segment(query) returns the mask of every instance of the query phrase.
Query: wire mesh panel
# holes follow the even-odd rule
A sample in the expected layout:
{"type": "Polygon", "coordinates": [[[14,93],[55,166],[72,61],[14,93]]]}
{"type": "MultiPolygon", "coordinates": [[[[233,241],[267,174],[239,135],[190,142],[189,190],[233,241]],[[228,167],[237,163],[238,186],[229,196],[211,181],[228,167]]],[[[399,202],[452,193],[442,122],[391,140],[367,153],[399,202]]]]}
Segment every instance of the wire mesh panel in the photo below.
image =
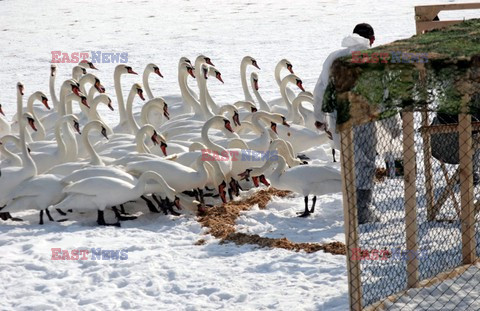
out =
{"type": "Polygon", "coordinates": [[[480,310],[480,299],[473,299],[480,294],[480,271],[474,264],[480,250],[478,235],[478,226],[475,220],[476,199],[479,195],[475,188],[480,181],[479,174],[480,136],[477,132],[480,127],[477,123],[471,123],[471,115],[462,114],[445,116],[439,113],[417,112],[404,112],[402,116],[398,115],[384,120],[355,126],[347,133],[342,134],[342,152],[343,169],[353,166],[353,172],[344,173],[344,196],[346,212],[349,282],[352,310],[361,308],[397,310],[480,310]],[[350,134],[351,142],[347,139],[350,134]]]}

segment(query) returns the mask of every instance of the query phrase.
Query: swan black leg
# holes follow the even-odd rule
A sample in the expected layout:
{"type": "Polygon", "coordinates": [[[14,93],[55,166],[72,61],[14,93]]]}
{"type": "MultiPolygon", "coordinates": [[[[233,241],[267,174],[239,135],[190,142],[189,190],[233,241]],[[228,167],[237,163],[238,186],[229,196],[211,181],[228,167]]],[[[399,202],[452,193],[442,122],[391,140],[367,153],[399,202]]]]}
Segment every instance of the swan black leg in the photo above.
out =
{"type": "Polygon", "coordinates": [[[334,148],[332,148],[332,150],[333,162],[336,162],[336,157],[335,159],[336,152],[334,148]]]}
{"type": "Polygon", "coordinates": [[[59,214],[63,216],[68,215],[60,209],[56,208],[56,210],[59,214]]]}
{"type": "MultiPolygon", "coordinates": [[[[166,215],[168,215],[168,209],[166,208],[164,200],[160,198],[160,199],[156,196],[153,194],[152,193],[152,198],[155,200],[159,207],[162,212],[166,215]]],[[[160,211],[157,212],[160,213],[160,211]]]]}
{"type": "Polygon", "coordinates": [[[40,210],[40,216],[39,214],[40,220],[39,225],[43,225],[44,224],[43,219],[43,215],[44,211],[42,210],[40,210]]]}
{"type": "Polygon", "coordinates": [[[125,221],[137,219],[137,217],[135,216],[126,216],[121,214],[116,206],[113,206],[112,209],[114,211],[116,218],[120,221],[125,221]]]}
{"type": "Polygon", "coordinates": [[[202,189],[198,188],[197,191],[198,191],[199,199],[198,201],[202,203],[204,203],[204,194],[202,189]]]}
{"type": "Polygon", "coordinates": [[[315,209],[316,199],[317,199],[316,195],[314,195],[312,201],[312,203],[313,201],[312,206],[310,210],[310,213],[314,213],[315,209]]]}
{"type": "Polygon", "coordinates": [[[45,210],[47,216],[50,222],[51,221],[55,221],[51,215],[47,207],[45,210]]]}
{"type": "Polygon", "coordinates": [[[302,213],[297,213],[300,214],[299,217],[308,217],[310,214],[310,212],[308,208],[308,196],[306,196],[304,197],[305,207],[305,211],[302,213]]]}
{"type": "Polygon", "coordinates": [[[97,217],[97,223],[98,225],[107,226],[115,226],[119,227],[121,226],[119,221],[117,221],[117,223],[112,224],[108,224],[105,222],[104,215],[104,211],[98,210],[97,217]]]}
{"type": "Polygon", "coordinates": [[[232,188],[229,188],[228,191],[229,198],[232,202],[233,198],[233,194],[232,196],[233,191],[232,188]]]}
{"type": "Polygon", "coordinates": [[[153,203],[143,195],[140,197],[146,202],[148,209],[149,207],[150,212],[158,213],[158,211],[153,203]]]}

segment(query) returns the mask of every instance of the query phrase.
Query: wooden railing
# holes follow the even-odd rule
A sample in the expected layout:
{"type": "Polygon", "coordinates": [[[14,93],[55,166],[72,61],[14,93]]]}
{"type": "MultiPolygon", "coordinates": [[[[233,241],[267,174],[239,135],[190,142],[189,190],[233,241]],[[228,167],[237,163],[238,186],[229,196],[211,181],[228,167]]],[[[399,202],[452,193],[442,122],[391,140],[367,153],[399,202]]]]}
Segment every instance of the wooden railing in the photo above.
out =
{"type": "Polygon", "coordinates": [[[461,22],[463,20],[456,20],[442,21],[436,20],[440,11],[460,10],[473,9],[480,9],[480,3],[460,3],[458,4],[430,5],[420,6],[416,6],[415,9],[416,31],[417,35],[433,29],[437,29],[461,22]]]}

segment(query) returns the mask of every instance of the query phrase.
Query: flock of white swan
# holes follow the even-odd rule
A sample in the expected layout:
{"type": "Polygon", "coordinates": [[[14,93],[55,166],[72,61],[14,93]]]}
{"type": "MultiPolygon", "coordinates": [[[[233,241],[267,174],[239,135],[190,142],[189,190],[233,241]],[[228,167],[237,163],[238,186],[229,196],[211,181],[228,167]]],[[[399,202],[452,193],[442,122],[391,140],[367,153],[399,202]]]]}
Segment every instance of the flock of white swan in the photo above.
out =
{"type": "Polygon", "coordinates": [[[122,64],[116,66],[114,73],[116,104],[110,99],[95,72],[95,65],[85,60],[73,68],[72,77],[62,83],[58,96],[55,88],[56,66],[51,64],[49,87],[50,100],[40,90],[29,96],[24,108],[24,84],[17,83],[17,113],[10,122],[0,115],[0,217],[5,221],[22,220],[10,214],[31,209],[40,211],[40,225],[45,214],[53,221],[49,208],[63,215],[97,210],[97,224],[120,226],[120,221],[137,218],[126,212],[123,203],[144,200],[149,212],[179,215],[179,210],[200,211],[208,208],[203,197],[210,196],[217,200],[227,201],[226,190],[231,200],[244,187],[251,181],[257,188],[260,183],[302,194],[305,198],[305,211],[299,213],[303,218],[314,212],[316,196],[341,191],[341,179],[339,171],[327,163],[323,165],[310,165],[298,154],[312,147],[332,143],[331,134],[316,130],[311,108],[302,106],[304,102],[313,104],[312,93],[304,91],[301,79],[294,74],[291,63],[283,58],[276,67],[275,74],[281,96],[274,101],[266,102],[259,93],[258,74],[253,71],[247,81],[247,67],[260,69],[255,59],[248,56],[244,57],[240,65],[244,100],[221,106],[216,105],[208,90],[206,82],[215,78],[223,82],[220,71],[216,69],[208,57],[200,54],[193,64],[183,56],[178,63],[178,82],[181,92],[180,96],[170,96],[168,106],[164,98],[154,96],[149,85],[150,76],[154,74],[163,78],[158,66],[148,63],[143,73],[143,86],[137,82],[131,86],[125,103],[121,85],[121,75],[137,74],[130,66],[122,64]],[[116,126],[106,125],[97,109],[98,105],[105,105],[112,111],[118,108],[119,122],[116,126]],[[138,113],[133,113],[133,102],[137,96],[145,102],[144,92],[148,98],[138,113]],[[115,223],[105,223],[104,212],[106,208],[112,209],[117,219],[115,223]],[[198,89],[189,82],[189,77],[197,80],[198,89]],[[308,195],[314,195],[312,207],[308,203],[308,195]],[[74,114],[73,103],[81,109],[74,114]],[[290,86],[300,91],[297,96],[290,86]],[[286,76],[281,78],[282,71],[288,71],[286,76]]]}

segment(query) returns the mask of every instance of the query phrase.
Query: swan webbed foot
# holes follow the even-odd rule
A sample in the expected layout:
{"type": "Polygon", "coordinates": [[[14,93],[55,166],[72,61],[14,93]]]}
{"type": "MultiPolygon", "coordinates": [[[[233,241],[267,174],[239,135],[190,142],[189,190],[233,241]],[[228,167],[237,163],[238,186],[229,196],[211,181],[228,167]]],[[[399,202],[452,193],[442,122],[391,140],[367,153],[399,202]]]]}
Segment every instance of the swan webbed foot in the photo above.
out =
{"type": "Polygon", "coordinates": [[[308,196],[305,196],[304,199],[305,205],[305,209],[303,213],[301,212],[296,213],[300,216],[297,217],[301,217],[303,218],[308,217],[311,213],[309,209],[308,208],[308,196]]]}
{"type": "Polygon", "coordinates": [[[56,210],[59,214],[63,216],[68,215],[60,209],[58,208],[56,208],[56,210]]]}
{"type": "Polygon", "coordinates": [[[23,219],[15,217],[11,217],[13,216],[9,214],[11,213],[0,213],[0,219],[4,220],[17,221],[23,221],[23,219]]]}
{"type": "Polygon", "coordinates": [[[121,214],[116,206],[113,206],[112,209],[113,210],[118,221],[123,221],[134,220],[138,218],[135,216],[131,216],[123,215],[121,214]]]}
{"type": "Polygon", "coordinates": [[[105,222],[104,215],[104,211],[102,211],[98,210],[97,220],[97,224],[103,226],[115,226],[119,227],[121,226],[119,221],[117,219],[117,222],[112,224],[108,224],[105,222]]]}
{"type": "Polygon", "coordinates": [[[125,215],[129,215],[130,214],[126,212],[125,209],[124,204],[120,204],[120,210],[121,214],[125,215]]]}

